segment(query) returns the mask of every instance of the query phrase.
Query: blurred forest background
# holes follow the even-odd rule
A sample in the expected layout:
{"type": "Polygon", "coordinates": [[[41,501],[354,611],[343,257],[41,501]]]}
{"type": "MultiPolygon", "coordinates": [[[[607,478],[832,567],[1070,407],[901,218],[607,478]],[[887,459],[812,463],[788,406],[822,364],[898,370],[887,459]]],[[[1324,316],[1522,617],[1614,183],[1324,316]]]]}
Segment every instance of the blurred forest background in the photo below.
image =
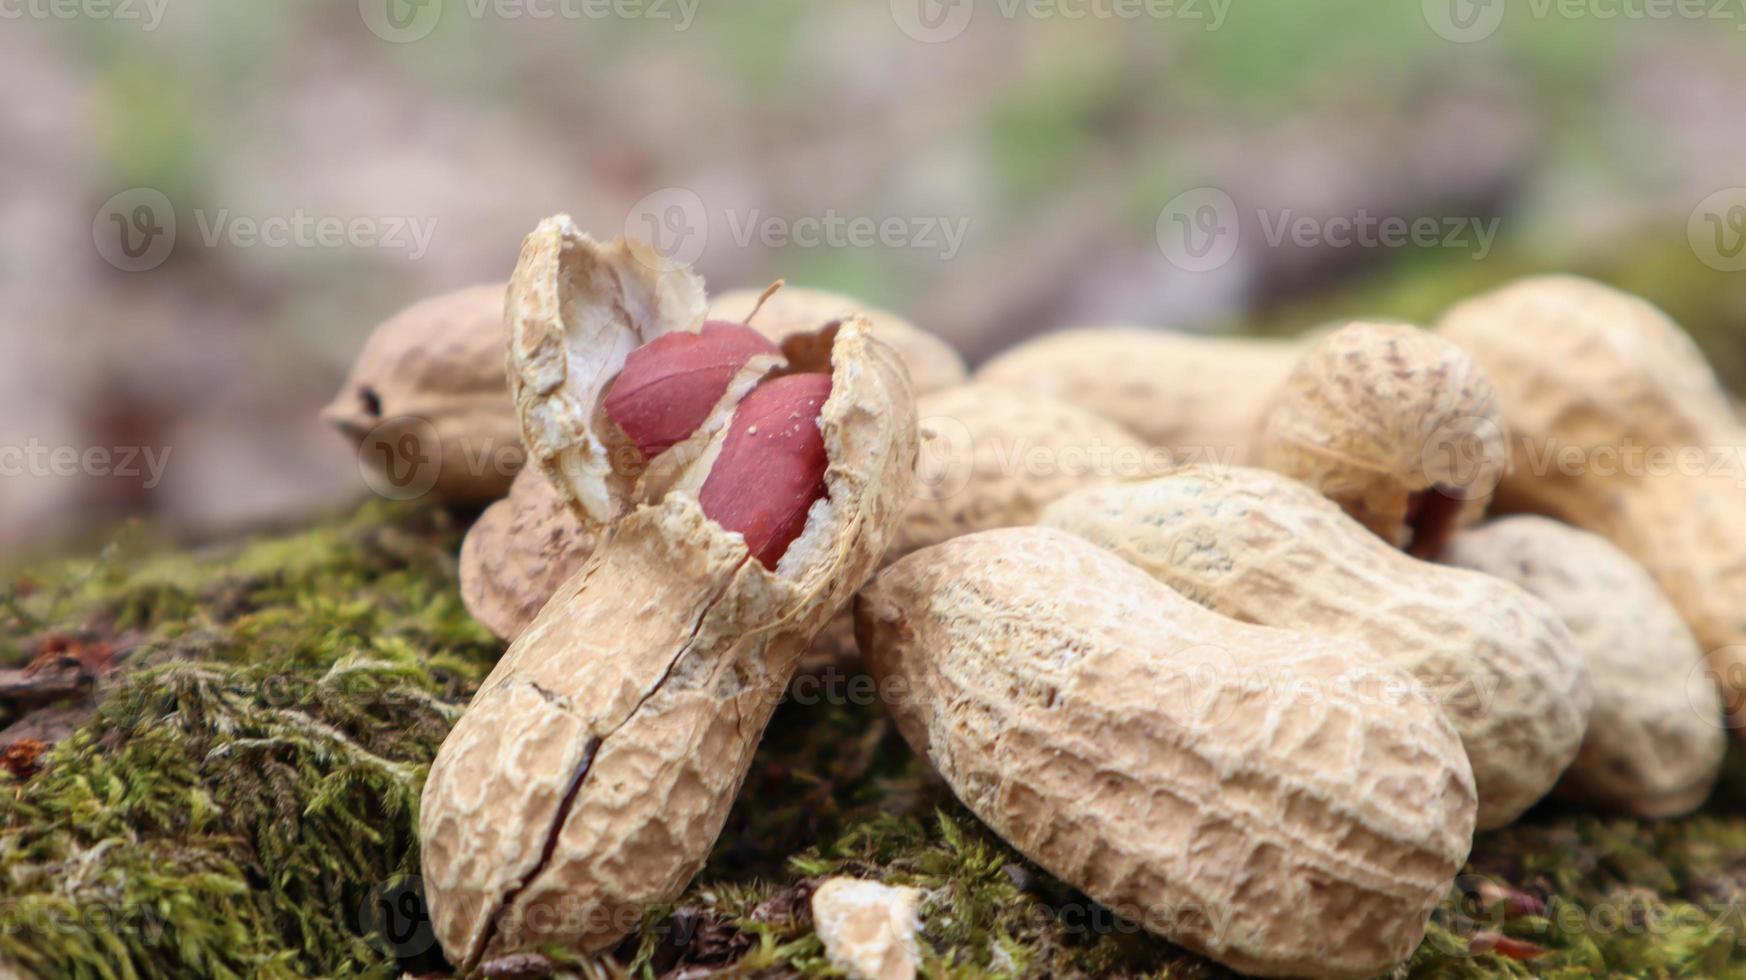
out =
{"type": "Polygon", "coordinates": [[[169,451],[162,474],[60,473],[44,462],[0,475],[0,561],[157,535],[202,536],[337,508],[366,492],[346,443],[316,420],[373,325],[423,295],[508,276],[520,238],[541,216],[564,210],[601,237],[655,225],[678,237],[714,290],[788,280],[853,292],[951,338],[973,362],[1031,334],[1088,322],[1127,322],[1194,330],[1284,333],[1340,316],[1383,315],[1428,321],[1453,299],[1532,270],[1576,270],[1644,294],[1684,321],[1737,390],[1746,374],[1746,2],[1381,0],[810,0],[343,0],[285,3],[185,0],[7,0],[0,13],[0,447],[169,451]],[[1223,230],[1210,252],[1182,248],[1193,230],[1223,230]],[[160,247],[116,253],[117,228],[160,247]],[[1387,239],[1386,222],[1423,229],[1416,242],[1387,239]],[[250,233],[280,225],[291,241],[250,233]]]}

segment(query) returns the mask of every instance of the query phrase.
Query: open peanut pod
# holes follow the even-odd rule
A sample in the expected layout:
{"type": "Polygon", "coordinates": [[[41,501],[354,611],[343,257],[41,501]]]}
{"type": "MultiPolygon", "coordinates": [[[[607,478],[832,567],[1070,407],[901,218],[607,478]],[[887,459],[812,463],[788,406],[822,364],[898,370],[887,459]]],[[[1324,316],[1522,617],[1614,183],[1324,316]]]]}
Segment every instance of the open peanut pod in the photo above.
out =
{"type": "Polygon", "coordinates": [[[466,972],[491,957],[554,943],[586,952],[609,946],[636,927],[650,906],[676,898],[701,866],[721,828],[767,721],[812,636],[873,572],[910,497],[917,454],[914,396],[900,359],[855,316],[785,339],[780,349],[705,322],[702,283],[688,270],[633,242],[597,243],[562,216],[544,221],[525,241],[507,302],[511,383],[529,452],[600,543],[499,662],[445,742],[425,785],[420,824],[424,878],[434,929],[451,961],[466,972]]]}

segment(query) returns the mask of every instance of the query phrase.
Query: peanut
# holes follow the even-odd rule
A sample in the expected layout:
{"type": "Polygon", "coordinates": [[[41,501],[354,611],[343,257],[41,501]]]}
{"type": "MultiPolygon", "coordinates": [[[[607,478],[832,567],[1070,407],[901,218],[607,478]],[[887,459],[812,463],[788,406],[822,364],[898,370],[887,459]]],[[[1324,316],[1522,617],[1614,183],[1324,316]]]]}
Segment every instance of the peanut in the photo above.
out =
{"type": "Polygon", "coordinates": [[[1600,534],[1644,566],[1667,595],[1706,651],[1733,727],[1746,723],[1746,538],[1746,436],[1713,372],[1689,337],[1665,314],[1638,298],[1580,277],[1528,278],[1451,308],[1437,327],[1440,333],[1469,352],[1493,377],[1513,439],[1514,468],[1496,494],[1499,511],[1540,513],[1600,534]]]}
{"type": "Polygon", "coordinates": [[[1274,392],[1296,366],[1305,346],[1300,341],[1217,338],[1138,327],[1077,328],[1045,335],[994,358],[976,372],[977,381],[1060,398],[1119,423],[1152,446],[1165,448],[1206,461],[1236,463],[1248,458],[1259,421],[1274,392]]]}
{"type": "Polygon", "coordinates": [[[890,706],[905,739],[932,762],[966,805],[1028,858],[1127,918],[1240,971],[1268,976],[1359,977],[1390,969],[1410,955],[1469,848],[1475,807],[1472,777],[1455,731],[1412,679],[1357,641],[1327,639],[1235,622],[1195,605],[1104,550],[1054,529],[1010,528],[972,534],[917,552],[883,570],[857,599],[857,629],[865,656],[887,690],[907,692],[890,706]]]}
{"type": "Polygon", "coordinates": [[[777,343],[795,334],[809,332],[854,313],[871,321],[873,334],[896,351],[908,371],[914,391],[920,395],[962,382],[967,374],[962,356],[945,341],[890,311],[868,305],[850,297],[824,290],[786,285],[773,293],[766,290],[735,290],[712,298],[708,314],[711,319],[746,323],[777,343]]]}
{"type": "Polygon", "coordinates": [[[1479,520],[1509,460],[1496,394],[1481,368],[1456,345],[1408,324],[1354,322],[1317,341],[1283,384],[1262,422],[1259,463],[1318,489],[1379,536],[1421,558],[1433,557],[1456,529],[1479,520]]]}
{"type": "Polygon", "coordinates": [[[498,637],[512,641],[531,622],[553,593],[582,565],[595,546],[597,535],[583,530],[573,511],[538,468],[527,468],[517,476],[507,496],[486,509],[465,537],[459,559],[460,588],[464,603],[472,616],[498,637]]]}
{"type": "Polygon", "coordinates": [[[666,334],[627,355],[624,367],[607,392],[603,405],[608,416],[646,458],[662,454],[691,435],[711,414],[735,377],[757,356],[780,356],[775,345],[754,331],[735,323],[706,322],[698,333],[678,332],[666,334]]]}
{"type": "Polygon", "coordinates": [[[825,496],[826,449],[817,419],[830,393],[830,375],[802,374],[777,378],[753,390],[738,406],[718,457],[697,497],[704,513],[727,530],[742,534],[753,556],[773,570],[790,544],[804,530],[812,504],[825,496]]]}
{"type": "MultiPolygon", "coordinates": [[[[423,873],[433,928],[451,960],[465,973],[496,956],[550,943],[590,952],[609,946],[638,925],[648,907],[676,897],[700,867],[721,828],[769,717],[810,638],[871,574],[911,493],[916,453],[913,398],[901,362],[857,317],[830,325],[798,346],[808,352],[780,370],[828,373],[830,392],[816,418],[825,458],[824,491],[773,569],[754,557],[747,537],[709,518],[697,494],[712,479],[726,480],[723,499],[743,499],[765,467],[753,459],[728,462],[729,422],[750,394],[771,383],[764,374],[738,376],[700,429],[629,477],[611,468],[603,394],[632,351],[671,331],[699,329],[705,307],[694,275],[636,243],[597,244],[561,216],[541,223],[524,244],[509,296],[511,379],[528,446],[599,545],[506,652],[449,735],[429,770],[420,815],[423,873]]],[[[767,452],[807,457],[806,439],[753,440],[767,452]]]]}
{"type": "Polygon", "coordinates": [[[396,444],[397,463],[439,466],[428,494],[443,502],[481,504],[503,497],[523,462],[520,431],[504,377],[504,285],[496,284],[473,287],[425,299],[397,313],[378,326],[364,346],[340,391],[322,413],[322,419],[345,434],[360,450],[360,460],[384,475],[393,463],[366,449],[366,440],[383,425],[398,419],[416,419],[429,426],[408,426],[402,434],[417,443],[402,453],[396,444]],[[434,433],[435,444],[425,444],[434,433]]]}
{"type": "Polygon", "coordinates": [[[1593,694],[1590,722],[1580,751],[1555,788],[1558,795],[1578,802],[1596,803],[1637,817],[1665,817],[1689,811],[1702,802],[1717,778],[1724,750],[1719,696],[1708,679],[1692,673],[1703,657],[1694,637],[1660,589],[1638,564],[1600,537],[1545,518],[1522,516],[1498,520],[1456,536],[1440,560],[1516,583],[1546,603],[1562,618],[1588,662],[1593,694]]]}
{"type": "Polygon", "coordinates": [[[1188,466],[1160,479],[1084,490],[1063,498],[1045,510],[1042,523],[1080,535],[1136,565],[1193,601],[1238,620],[1366,643],[1417,678],[1450,716],[1463,741],[1477,783],[1480,829],[1506,825],[1549,791],[1581,745],[1591,700],[1587,664],[1554,611],[1514,585],[1488,576],[1429,564],[1392,549],[1309,488],[1274,473],[1254,469],[1188,466]]]}

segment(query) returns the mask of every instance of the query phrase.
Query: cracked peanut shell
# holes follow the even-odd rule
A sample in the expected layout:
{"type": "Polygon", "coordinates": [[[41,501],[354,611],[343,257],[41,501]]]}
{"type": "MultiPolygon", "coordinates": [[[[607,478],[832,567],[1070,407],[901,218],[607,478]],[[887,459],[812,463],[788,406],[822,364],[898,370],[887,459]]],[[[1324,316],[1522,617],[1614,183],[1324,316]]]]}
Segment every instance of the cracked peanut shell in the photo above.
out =
{"type": "Polygon", "coordinates": [[[903,690],[889,705],[906,740],[937,768],[968,808],[1030,859],[1124,917],[1242,972],[1267,976],[1366,977],[1391,968],[1409,956],[1468,852],[1474,819],[1474,784],[1458,736],[1414,680],[1359,643],[1238,623],[1194,604],[1103,549],[1056,529],[1031,527],[979,532],[919,551],[882,571],[857,599],[857,627],[865,656],[887,690],[903,690]]]}
{"type": "Polygon", "coordinates": [[[777,343],[796,333],[812,332],[829,323],[856,314],[871,322],[873,335],[893,347],[909,372],[912,388],[918,396],[962,382],[967,375],[963,358],[948,342],[888,310],[871,306],[844,294],[814,288],[786,285],[772,293],[762,290],[735,290],[710,298],[708,319],[746,323],[777,343]]]}
{"type": "Polygon", "coordinates": [[[1137,566],[1196,603],[1237,620],[1365,643],[1418,678],[1460,732],[1477,786],[1480,830],[1506,825],[1551,790],[1582,744],[1591,702],[1588,664],[1554,610],[1520,588],[1498,578],[1420,561],[1388,546],[1314,491],[1278,474],[1255,469],[1192,466],[1155,480],[1094,488],[1062,498],[1045,512],[1042,523],[1078,534],[1137,566]]]}
{"type": "Polygon", "coordinates": [[[826,497],[814,504],[804,531],[772,571],[750,557],[744,540],[704,516],[695,494],[733,406],[727,398],[694,444],[674,448],[685,460],[626,473],[612,470],[613,436],[600,427],[599,397],[630,350],[669,330],[700,328],[704,303],[689,271],[631,243],[597,244],[561,217],[544,221],[524,244],[509,300],[512,380],[531,453],[560,481],[585,528],[595,520],[600,544],[500,659],[439,751],[424,789],[420,821],[424,879],[433,927],[449,958],[465,972],[492,957],[552,943],[587,952],[610,946],[638,926],[648,908],[677,896],[700,868],[722,826],[766,723],[810,638],[872,572],[911,490],[916,452],[913,397],[901,362],[855,317],[792,341],[789,370],[829,370],[833,387],[819,420],[827,452],[826,497]]]}

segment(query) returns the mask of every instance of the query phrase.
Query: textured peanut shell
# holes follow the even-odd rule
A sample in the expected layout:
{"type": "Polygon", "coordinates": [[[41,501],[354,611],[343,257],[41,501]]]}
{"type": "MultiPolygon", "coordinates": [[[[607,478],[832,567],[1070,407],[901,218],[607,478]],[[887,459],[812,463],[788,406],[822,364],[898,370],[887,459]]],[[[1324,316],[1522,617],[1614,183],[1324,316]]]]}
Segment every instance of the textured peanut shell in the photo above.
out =
{"type": "MultiPolygon", "coordinates": [[[[1140,475],[1157,461],[1147,446],[1114,422],[1058,399],[972,382],[946,388],[918,398],[920,451],[916,491],[884,560],[886,564],[920,548],[975,531],[1034,523],[1044,506],[1068,492],[1109,479],[1140,475]]],[[[851,612],[846,609],[821,633],[801,670],[808,673],[852,663],[856,655],[851,612]]]]}
{"type": "Polygon", "coordinates": [[[1513,582],[1545,602],[1561,617],[1589,665],[1594,700],[1581,750],[1555,789],[1559,796],[1641,817],[1670,817],[1693,809],[1705,799],[1718,776],[1725,745],[1719,696],[1707,678],[1693,672],[1703,657],[1694,638],[1666,597],[1638,564],[1601,537],[1540,516],[1520,516],[1501,519],[1456,536],[1440,560],[1513,582]]]}
{"type": "Polygon", "coordinates": [[[1059,398],[1117,422],[1149,444],[1179,452],[1183,461],[1239,463],[1249,455],[1260,419],[1274,393],[1295,367],[1305,347],[1301,341],[1203,337],[1174,331],[1136,327],[1089,327],[1055,332],[1019,346],[991,360],[975,373],[975,380],[1059,398]]]}
{"type": "MultiPolygon", "coordinates": [[[[566,484],[623,513],[610,515],[597,549],[512,645],[482,686],[438,753],[424,790],[420,822],[424,880],[434,929],[450,959],[465,972],[487,958],[550,942],[589,952],[610,945],[639,924],[643,911],[678,895],[702,864],[719,831],[767,720],[810,638],[872,572],[911,493],[916,453],[913,396],[896,354],[853,318],[815,338],[814,348],[828,352],[833,388],[819,418],[828,456],[827,492],[773,573],[749,556],[743,539],[705,517],[686,483],[677,484],[649,503],[592,484],[585,466],[566,484]]],[[[539,388],[538,401],[523,416],[549,461],[587,443],[562,441],[592,424],[561,416],[556,406],[598,386],[599,364],[629,331],[652,335],[683,320],[624,259],[626,245],[599,245],[555,218],[529,236],[510,296],[523,298],[517,327],[562,349],[532,343],[510,358],[523,389],[539,388]],[[579,294],[589,288],[621,300],[652,296],[654,306],[569,301],[545,308],[552,321],[539,323],[530,295],[579,294]]]]}
{"type": "Polygon", "coordinates": [[[1277,474],[1255,469],[1192,466],[1155,480],[1095,488],[1069,495],[1046,509],[1042,523],[1080,535],[1139,567],[1194,602],[1238,620],[1364,643],[1418,678],[1448,714],[1462,738],[1478,788],[1480,830],[1506,825],[1550,791],[1581,745],[1591,701],[1587,662],[1552,609],[1514,585],[1492,577],[1419,561],[1388,546],[1311,489],[1277,474]]]}
{"type": "Polygon", "coordinates": [[[1484,371],[1456,345],[1409,324],[1353,322],[1316,341],[1283,384],[1264,417],[1258,459],[1261,465],[1314,487],[1384,539],[1423,557],[1433,554],[1454,528],[1480,520],[1510,459],[1496,394],[1484,371]],[[1429,493],[1446,499],[1420,502],[1429,493]]]}
{"type": "Polygon", "coordinates": [[[1737,725],[1746,702],[1746,469],[1741,462],[1746,436],[1713,372],[1689,337],[1665,314],[1641,299],[1589,280],[1559,275],[1526,279],[1453,307],[1438,325],[1439,333],[1463,347],[1487,370],[1497,387],[1514,445],[1514,467],[1497,492],[1499,511],[1544,514],[1602,535],[1645,567],[1691,627],[1723,689],[1724,707],[1737,725]],[[1632,449],[1671,452],[1694,448],[1705,456],[1695,473],[1635,470],[1609,463],[1607,455],[1632,449]],[[1569,469],[1551,462],[1567,446],[1589,462],[1569,469]]]}
{"type": "Polygon", "coordinates": [[[530,467],[518,475],[507,496],[485,510],[467,534],[460,553],[459,572],[461,594],[468,611],[493,634],[511,641],[528,625],[557,589],[579,569],[595,546],[596,535],[584,530],[572,510],[541,471],[530,467]]]}
{"type": "Polygon", "coordinates": [[[939,770],[966,806],[1033,861],[1115,911],[1237,970],[1265,976],[1367,977],[1406,959],[1424,934],[1428,916],[1468,853],[1474,818],[1473,780],[1454,730],[1413,680],[1356,641],[1319,638],[1235,622],[1197,606],[1101,548],[1058,530],[1032,527],[984,531],[917,552],[882,571],[856,601],[864,655],[889,690],[906,690],[890,707],[905,738],[939,770]]]}
{"type": "MultiPolygon", "coordinates": [[[[417,459],[440,459],[440,469],[429,495],[440,501],[481,504],[504,496],[521,465],[521,434],[504,376],[504,285],[492,284],[463,289],[422,300],[381,323],[366,343],[340,391],[322,413],[322,418],[360,446],[373,429],[390,419],[413,418],[427,422],[437,438],[437,446],[418,446],[417,459]]],[[[374,464],[374,456],[365,452],[363,460],[374,464]]]]}
{"type": "Polygon", "coordinates": [[[711,298],[708,318],[746,323],[773,340],[780,341],[792,334],[811,331],[852,314],[862,316],[872,323],[873,334],[896,350],[908,371],[917,396],[962,382],[967,374],[962,356],[946,341],[890,311],[866,304],[849,296],[825,290],[785,285],[758,305],[764,290],[735,290],[711,298]]]}

